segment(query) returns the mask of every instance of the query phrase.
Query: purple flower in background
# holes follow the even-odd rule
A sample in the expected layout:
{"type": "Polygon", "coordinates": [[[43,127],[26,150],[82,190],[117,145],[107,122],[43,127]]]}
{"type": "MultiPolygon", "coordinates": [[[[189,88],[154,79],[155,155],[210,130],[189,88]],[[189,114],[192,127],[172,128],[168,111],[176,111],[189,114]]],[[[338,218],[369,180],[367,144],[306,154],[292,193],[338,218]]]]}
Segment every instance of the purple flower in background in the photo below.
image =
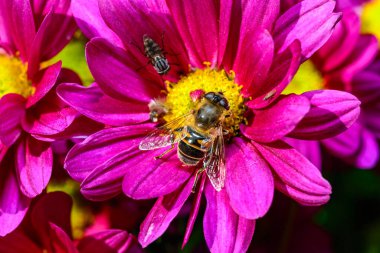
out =
{"type": "Polygon", "coordinates": [[[149,122],[149,112],[148,105],[161,100],[168,109],[162,119],[167,122],[194,109],[193,97],[200,92],[223,92],[230,105],[231,117],[224,122],[224,127],[233,136],[225,144],[226,173],[225,186],[221,191],[216,191],[203,173],[196,191],[183,245],[188,241],[198,210],[204,189],[207,203],[204,219],[204,231],[207,244],[212,252],[239,252],[247,249],[254,233],[255,220],[265,215],[271,204],[275,188],[304,205],[320,205],[328,201],[331,190],[329,183],[323,179],[318,169],[296,150],[281,140],[285,136],[306,139],[310,136],[325,138],[333,136],[347,129],[359,116],[359,101],[348,93],[330,90],[308,92],[301,95],[280,95],[296,72],[301,62],[309,57],[327,41],[340,15],[332,12],[336,4],[332,1],[305,1],[292,7],[284,15],[279,15],[280,1],[261,2],[257,1],[174,1],[130,1],[102,0],[98,1],[76,1],[73,5],[73,12],[82,31],[92,40],[87,44],[86,53],[88,64],[96,82],[88,88],[71,83],[63,84],[57,89],[60,97],[78,111],[92,119],[113,127],[95,133],[82,142],[74,146],[66,158],[65,167],[74,179],[81,182],[81,192],[88,198],[94,200],[105,200],[122,192],[135,199],[159,198],[141,226],[139,241],[144,247],[162,235],[190,195],[194,182],[195,174],[201,165],[184,167],[173,150],[161,159],[153,159],[164,150],[146,151],[139,150],[139,142],[157,126],[149,122]],[[171,68],[165,75],[159,75],[143,52],[143,39],[146,35],[158,43],[171,68]]]}
{"type": "Polygon", "coordinates": [[[365,169],[374,167],[379,159],[379,148],[377,142],[379,135],[380,126],[377,121],[380,116],[380,112],[378,109],[380,105],[380,95],[378,91],[380,87],[379,73],[375,69],[378,62],[374,60],[378,52],[378,43],[376,39],[373,35],[367,35],[360,34],[360,21],[358,16],[352,11],[345,11],[342,20],[337,26],[333,34],[327,43],[307,62],[302,66],[292,85],[288,87],[288,92],[302,93],[312,88],[340,90],[350,92],[357,96],[362,101],[362,106],[361,115],[359,119],[350,129],[335,137],[319,141],[320,142],[311,141],[289,140],[289,143],[296,147],[305,155],[319,167],[321,166],[320,149],[320,145],[335,156],[356,167],[365,169]],[[308,88],[303,84],[308,80],[308,88]]]}
{"type": "Polygon", "coordinates": [[[70,218],[72,203],[71,197],[62,192],[51,192],[53,193],[44,194],[34,200],[24,220],[16,230],[4,237],[0,238],[0,251],[3,253],[35,253],[46,252],[51,253],[55,252],[60,253],[90,253],[94,252],[115,253],[136,253],[143,252],[136,239],[130,234],[124,231],[116,229],[110,229],[94,232],[76,241],[72,239],[70,218]]]}
{"type": "Polygon", "coordinates": [[[74,80],[79,81],[75,74],[69,70],[61,68],[61,62],[56,63],[45,68],[41,68],[40,64],[54,56],[67,44],[76,28],[75,22],[69,10],[70,1],[14,1],[0,0],[0,7],[0,236],[4,236],[18,226],[25,214],[29,205],[30,199],[40,194],[47,184],[51,175],[52,163],[52,152],[49,143],[38,140],[39,137],[57,134],[67,128],[77,113],[61,101],[55,93],[55,84],[63,81],[74,80]]]}

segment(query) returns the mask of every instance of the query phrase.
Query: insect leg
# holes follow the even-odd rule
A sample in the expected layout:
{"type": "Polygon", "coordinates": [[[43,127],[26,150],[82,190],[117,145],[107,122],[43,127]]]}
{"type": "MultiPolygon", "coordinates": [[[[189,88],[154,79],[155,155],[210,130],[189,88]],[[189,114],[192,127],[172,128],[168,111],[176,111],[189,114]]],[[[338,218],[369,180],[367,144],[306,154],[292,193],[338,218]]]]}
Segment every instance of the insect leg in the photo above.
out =
{"type": "Polygon", "coordinates": [[[203,167],[197,171],[196,174],[194,182],[192,188],[191,192],[194,193],[195,193],[196,187],[201,173],[205,171],[205,168],[203,167]]]}

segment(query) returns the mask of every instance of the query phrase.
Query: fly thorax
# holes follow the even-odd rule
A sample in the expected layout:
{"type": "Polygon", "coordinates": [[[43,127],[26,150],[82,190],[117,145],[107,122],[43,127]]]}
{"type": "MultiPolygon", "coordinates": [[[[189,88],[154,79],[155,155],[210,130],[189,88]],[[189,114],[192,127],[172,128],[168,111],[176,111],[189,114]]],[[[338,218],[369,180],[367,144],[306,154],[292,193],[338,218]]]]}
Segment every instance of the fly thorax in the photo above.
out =
{"type": "Polygon", "coordinates": [[[221,106],[214,105],[210,103],[205,103],[196,111],[195,116],[195,125],[202,129],[207,130],[217,125],[223,112],[223,109],[219,107],[221,106]]]}

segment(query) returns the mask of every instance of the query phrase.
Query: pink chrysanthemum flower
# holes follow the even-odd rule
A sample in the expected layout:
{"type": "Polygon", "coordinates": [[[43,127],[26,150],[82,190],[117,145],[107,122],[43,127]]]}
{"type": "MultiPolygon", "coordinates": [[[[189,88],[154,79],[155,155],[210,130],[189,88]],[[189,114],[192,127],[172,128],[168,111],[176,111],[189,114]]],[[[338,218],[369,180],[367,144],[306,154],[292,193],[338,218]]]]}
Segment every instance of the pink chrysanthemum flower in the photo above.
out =
{"type": "Polygon", "coordinates": [[[53,160],[50,143],[38,140],[37,136],[45,136],[57,134],[65,129],[75,117],[76,112],[63,103],[57,96],[55,92],[55,84],[65,80],[79,80],[73,72],[66,69],[61,69],[61,62],[56,63],[41,69],[40,64],[57,54],[68,42],[76,29],[75,22],[69,10],[70,0],[52,1],[28,1],[24,0],[16,1],[0,0],[0,7],[0,237],[16,228],[25,214],[29,205],[30,199],[41,193],[48,183],[51,173],[53,160]]]}
{"type": "Polygon", "coordinates": [[[332,154],[342,159],[346,162],[356,167],[365,169],[374,167],[379,159],[379,148],[377,143],[377,139],[379,135],[380,127],[377,121],[380,115],[378,109],[380,105],[380,95],[378,91],[380,87],[379,73],[371,69],[371,65],[377,65],[373,62],[378,52],[378,42],[373,35],[365,34],[360,34],[360,21],[358,16],[352,11],[345,11],[342,20],[337,26],[328,42],[308,61],[303,64],[298,72],[291,85],[287,88],[286,92],[290,92],[301,93],[313,89],[333,89],[346,91],[358,96],[362,103],[361,115],[359,119],[350,129],[339,135],[334,137],[319,141],[311,141],[289,140],[289,143],[300,150],[316,165],[320,168],[321,164],[320,146],[332,154]],[[307,85],[304,84],[308,81],[307,85]]]}
{"type": "Polygon", "coordinates": [[[0,238],[0,252],[5,253],[19,253],[23,252],[34,253],[48,252],[81,253],[91,253],[95,252],[110,253],[140,253],[142,250],[134,236],[125,231],[114,229],[106,229],[94,232],[78,240],[73,240],[72,235],[70,221],[72,202],[71,197],[62,192],[51,192],[53,193],[44,194],[40,197],[36,198],[22,223],[16,230],[4,237],[0,238]]]}
{"type": "Polygon", "coordinates": [[[321,138],[331,137],[347,129],[359,116],[359,101],[353,96],[345,92],[326,90],[311,91],[301,95],[285,95],[281,94],[296,72],[301,62],[309,57],[327,41],[340,15],[333,12],[335,1],[305,1],[292,7],[284,15],[279,14],[279,1],[234,1],[230,0],[214,1],[132,1],[102,0],[98,1],[76,1],[73,10],[79,25],[86,35],[93,38],[87,45],[86,54],[89,67],[96,81],[91,87],[87,88],[74,84],[63,84],[58,89],[59,96],[84,115],[113,127],[95,133],[73,148],[66,158],[65,167],[73,178],[81,182],[81,191],[88,199],[101,200],[115,196],[122,191],[128,196],[135,199],[159,198],[141,226],[139,241],[144,247],[162,235],[191,193],[196,173],[201,166],[183,166],[174,150],[156,161],[154,157],[162,154],[164,150],[146,151],[139,150],[139,142],[157,126],[149,122],[148,105],[152,105],[152,100],[161,98],[167,110],[162,118],[167,122],[192,110],[200,94],[210,92],[223,92],[230,105],[230,116],[223,124],[223,128],[231,133],[231,139],[225,145],[226,174],[224,187],[219,191],[215,190],[203,172],[199,181],[184,240],[184,245],[188,240],[199,209],[203,189],[206,196],[207,202],[204,219],[204,232],[207,244],[212,252],[242,252],[247,249],[254,233],[255,219],[263,216],[270,207],[275,188],[304,205],[320,205],[327,202],[331,193],[331,187],[316,167],[297,151],[280,139],[286,136],[305,138],[312,135],[321,138]],[[169,72],[161,76],[153,66],[146,64],[148,59],[142,51],[144,34],[160,44],[171,67],[169,72]]]}

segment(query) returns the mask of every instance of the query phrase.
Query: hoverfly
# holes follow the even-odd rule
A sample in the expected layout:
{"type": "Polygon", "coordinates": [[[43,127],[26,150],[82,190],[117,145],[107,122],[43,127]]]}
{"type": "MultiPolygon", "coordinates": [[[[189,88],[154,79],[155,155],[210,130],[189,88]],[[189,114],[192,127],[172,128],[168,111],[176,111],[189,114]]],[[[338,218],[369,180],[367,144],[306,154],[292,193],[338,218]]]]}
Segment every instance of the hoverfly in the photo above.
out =
{"type": "Polygon", "coordinates": [[[145,34],[143,37],[144,48],[146,57],[149,58],[150,62],[159,75],[163,75],[167,73],[170,69],[170,66],[168,61],[163,50],[160,47],[154,40],[147,35],[145,34]]]}
{"type": "Polygon", "coordinates": [[[204,95],[197,105],[195,110],[183,116],[173,120],[158,128],[147,136],[140,142],[139,150],[152,150],[168,146],[172,146],[159,156],[155,157],[155,159],[161,158],[174,148],[174,144],[178,142],[177,154],[178,158],[184,165],[191,166],[196,166],[202,161],[202,167],[197,171],[193,187],[193,193],[194,191],[200,174],[205,170],[214,188],[219,191],[224,187],[225,175],[225,170],[223,128],[223,121],[229,108],[228,100],[221,93],[209,92],[204,95]]]}

